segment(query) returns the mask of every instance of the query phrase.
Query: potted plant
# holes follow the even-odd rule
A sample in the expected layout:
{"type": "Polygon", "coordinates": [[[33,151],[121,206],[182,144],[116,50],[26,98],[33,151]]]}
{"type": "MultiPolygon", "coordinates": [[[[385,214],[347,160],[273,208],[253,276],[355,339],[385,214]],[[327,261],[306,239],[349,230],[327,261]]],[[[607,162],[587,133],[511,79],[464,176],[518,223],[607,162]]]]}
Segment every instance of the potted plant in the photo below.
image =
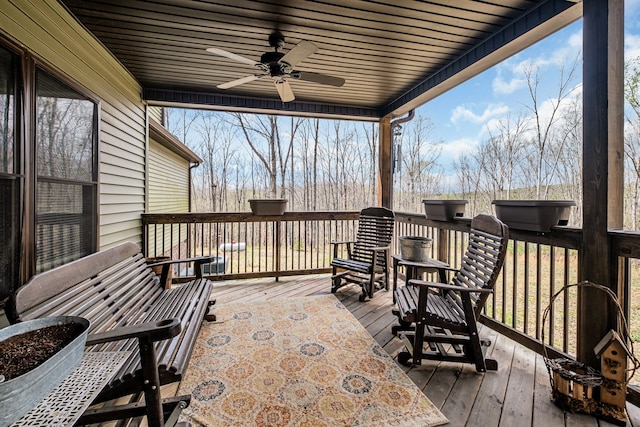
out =
{"type": "Polygon", "coordinates": [[[511,228],[516,229],[540,232],[549,232],[553,226],[566,226],[570,217],[572,207],[576,205],[575,201],[567,200],[493,200],[492,203],[495,207],[496,216],[511,228]]]}

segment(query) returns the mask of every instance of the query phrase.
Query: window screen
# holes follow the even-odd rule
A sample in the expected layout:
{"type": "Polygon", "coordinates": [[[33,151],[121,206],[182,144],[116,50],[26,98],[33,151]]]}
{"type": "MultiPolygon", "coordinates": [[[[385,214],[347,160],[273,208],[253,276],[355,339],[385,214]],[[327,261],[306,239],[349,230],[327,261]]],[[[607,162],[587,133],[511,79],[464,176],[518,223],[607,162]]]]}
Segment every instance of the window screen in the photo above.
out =
{"type": "Polygon", "coordinates": [[[36,147],[37,181],[36,193],[37,273],[93,253],[96,245],[97,188],[96,165],[97,150],[96,135],[96,104],[42,70],[37,70],[36,81],[36,147]]]}

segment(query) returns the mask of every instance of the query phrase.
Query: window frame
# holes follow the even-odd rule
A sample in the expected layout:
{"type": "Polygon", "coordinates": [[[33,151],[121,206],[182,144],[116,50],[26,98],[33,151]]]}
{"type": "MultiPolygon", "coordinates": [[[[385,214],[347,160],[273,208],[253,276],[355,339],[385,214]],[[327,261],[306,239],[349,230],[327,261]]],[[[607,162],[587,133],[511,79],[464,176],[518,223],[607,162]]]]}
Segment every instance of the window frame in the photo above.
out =
{"type": "MultiPolygon", "coordinates": [[[[99,248],[100,208],[100,164],[101,142],[101,99],[94,93],[66,74],[5,37],[0,36],[0,46],[17,56],[18,63],[16,76],[15,109],[15,125],[14,148],[16,157],[13,175],[22,180],[19,190],[22,202],[18,220],[20,225],[19,242],[19,268],[18,281],[15,285],[13,291],[35,274],[37,269],[37,189],[38,181],[36,140],[37,88],[36,74],[38,68],[94,104],[93,120],[93,172],[92,181],[74,181],[74,183],[91,186],[94,195],[90,209],[94,212],[90,219],[89,241],[84,246],[92,252],[96,252],[99,248]]],[[[4,304],[0,300],[0,307],[4,304]]]]}

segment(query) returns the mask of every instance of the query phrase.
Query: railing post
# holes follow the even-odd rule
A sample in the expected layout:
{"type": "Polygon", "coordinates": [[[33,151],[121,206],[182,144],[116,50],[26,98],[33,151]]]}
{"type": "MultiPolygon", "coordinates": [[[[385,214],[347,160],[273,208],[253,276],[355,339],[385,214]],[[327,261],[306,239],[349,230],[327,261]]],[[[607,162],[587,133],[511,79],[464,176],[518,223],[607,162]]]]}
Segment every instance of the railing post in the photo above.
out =
{"type": "MultiPolygon", "coordinates": [[[[617,292],[617,262],[613,262],[608,231],[614,229],[622,229],[624,177],[624,92],[623,88],[624,72],[624,2],[619,0],[584,0],[583,5],[583,121],[583,239],[580,257],[580,279],[609,287],[612,291],[617,292]]],[[[600,368],[600,362],[593,350],[603,336],[611,329],[616,329],[616,307],[591,287],[578,290],[579,299],[578,316],[577,359],[594,368],[600,368]]]]}

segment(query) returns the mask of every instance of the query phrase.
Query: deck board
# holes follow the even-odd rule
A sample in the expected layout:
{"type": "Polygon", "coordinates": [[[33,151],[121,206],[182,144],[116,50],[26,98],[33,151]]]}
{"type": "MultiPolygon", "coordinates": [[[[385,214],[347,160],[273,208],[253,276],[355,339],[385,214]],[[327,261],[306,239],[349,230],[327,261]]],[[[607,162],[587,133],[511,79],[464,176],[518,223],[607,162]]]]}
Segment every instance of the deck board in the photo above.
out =
{"type": "MultiPolygon", "coordinates": [[[[555,406],[551,400],[551,388],[548,374],[543,357],[486,327],[481,325],[481,335],[492,342],[486,353],[498,361],[499,371],[477,374],[473,365],[425,360],[422,365],[411,368],[399,365],[432,402],[449,418],[451,426],[477,426],[482,427],[505,426],[580,426],[609,427],[611,424],[586,415],[565,413],[555,406]]],[[[269,278],[216,282],[212,295],[220,304],[238,302],[270,300],[303,296],[330,294],[331,283],[329,275],[313,275],[299,277],[269,278]]],[[[360,289],[354,285],[339,289],[335,295],[351,312],[389,355],[395,358],[404,347],[401,341],[392,335],[391,326],[397,322],[392,312],[391,292],[378,291],[372,299],[364,303],[359,301],[360,289]]],[[[630,405],[628,412],[630,417],[627,426],[640,427],[640,409],[630,405]]]]}

